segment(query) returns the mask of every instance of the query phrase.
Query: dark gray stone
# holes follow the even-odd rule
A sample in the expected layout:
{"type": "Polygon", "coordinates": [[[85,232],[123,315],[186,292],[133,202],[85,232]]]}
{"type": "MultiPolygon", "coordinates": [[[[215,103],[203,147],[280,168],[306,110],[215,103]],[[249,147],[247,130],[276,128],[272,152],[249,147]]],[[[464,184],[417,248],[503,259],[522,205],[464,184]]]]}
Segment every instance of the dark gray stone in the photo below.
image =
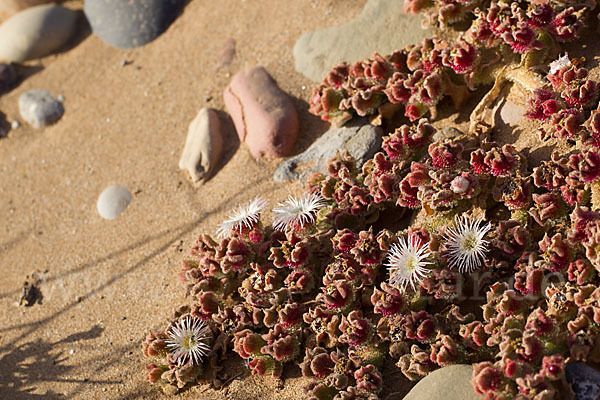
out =
{"type": "Polygon", "coordinates": [[[582,362],[574,362],[566,365],[566,380],[570,383],[575,394],[575,400],[600,400],[600,372],[593,368],[582,362]]]}
{"type": "Polygon", "coordinates": [[[135,48],[150,42],[160,35],[172,21],[175,14],[180,7],[181,1],[172,0],[86,0],[84,6],[84,12],[91,25],[93,33],[97,34],[102,40],[111,45],[120,48],[135,48]]]}
{"type": "Polygon", "coordinates": [[[301,179],[315,172],[323,172],[327,169],[328,160],[334,157],[337,151],[347,150],[357,161],[360,166],[374,155],[381,148],[382,138],[382,129],[368,124],[365,119],[361,119],[342,127],[333,127],[325,133],[318,139],[304,152],[281,163],[274,173],[274,181],[281,182],[301,179]]]}
{"type": "Polygon", "coordinates": [[[383,55],[389,54],[410,44],[417,44],[427,37],[431,37],[433,29],[421,29],[422,16],[408,15],[404,13],[403,8],[404,1],[399,0],[369,0],[360,15],[355,19],[345,24],[308,33],[302,36],[295,45],[293,51],[296,70],[314,81],[321,81],[332,67],[343,61],[352,63],[372,56],[375,51],[383,55]]]}
{"type": "MultiPolygon", "coordinates": [[[[418,382],[404,398],[403,400],[479,400],[482,398],[475,391],[471,382],[474,368],[470,365],[452,365],[434,371],[418,382]]],[[[400,400],[393,397],[389,400],[400,400]]]]}
{"type": "Polygon", "coordinates": [[[48,92],[41,89],[32,89],[23,93],[19,98],[19,109],[21,116],[27,123],[31,124],[34,128],[39,129],[53,124],[59,120],[64,113],[64,106],[48,92]]]}

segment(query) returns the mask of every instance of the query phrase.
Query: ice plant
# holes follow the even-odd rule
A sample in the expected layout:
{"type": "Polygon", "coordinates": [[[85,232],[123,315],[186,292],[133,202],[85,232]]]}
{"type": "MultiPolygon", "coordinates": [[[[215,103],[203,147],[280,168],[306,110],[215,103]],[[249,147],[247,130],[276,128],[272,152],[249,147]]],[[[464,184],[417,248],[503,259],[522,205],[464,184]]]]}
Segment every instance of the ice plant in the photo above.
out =
{"type": "Polygon", "coordinates": [[[303,229],[306,225],[313,224],[316,220],[316,216],[320,208],[324,207],[324,198],[318,193],[313,192],[299,197],[289,196],[285,202],[279,203],[277,208],[273,209],[274,217],[273,227],[280,231],[286,231],[290,229],[303,229]]]}
{"type": "Polygon", "coordinates": [[[403,293],[409,284],[413,290],[416,290],[416,283],[420,284],[429,271],[427,266],[434,264],[428,260],[431,256],[431,252],[429,249],[429,243],[425,244],[416,236],[409,235],[408,239],[404,237],[400,238],[398,243],[393,244],[388,255],[388,263],[384,265],[388,266],[390,285],[399,288],[403,293]]]}
{"type": "MultiPolygon", "coordinates": [[[[600,107],[600,84],[582,64],[584,59],[557,58],[563,42],[579,37],[598,1],[406,0],[407,11],[425,13],[429,22],[444,29],[460,21],[459,31],[368,60],[334,67],[311,98],[311,111],[334,123],[343,123],[354,115],[368,116],[385,131],[381,150],[363,164],[344,151],[330,160],[326,172],[310,176],[307,194],[278,204],[271,227],[257,220],[264,203],[258,200],[238,209],[219,227],[220,241],[202,233],[179,274],[186,287],[187,304],[177,308],[166,330],[147,333],[142,346],[147,363],[147,380],[172,393],[200,382],[218,383],[221,362],[233,351],[243,358],[253,374],[280,377],[286,365],[301,364],[307,399],[378,399],[383,385],[382,366],[396,368],[411,380],[418,380],[438,368],[455,363],[474,365],[474,389],[488,399],[566,400],[572,393],[564,371],[569,361],[600,363],[600,107]],[[532,156],[542,144],[525,148],[504,142],[515,135],[496,135],[491,109],[508,81],[530,98],[528,117],[535,120],[543,138],[556,137],[542,145],[556,146],[549,161],[532,156]],[[425,118],[402,126],[401,113],[413,121],[428,113],[435,119],[436,107],[446,94],[459,106],[477,86],[494,84],[471,115],[469,133],[449,126],[438,132],[425,118]],[[463,275],[486,264],[484,274],[463,275]],[[479,305],[484,312],[469,313],[479,305]]],[[[532,125],[521,124],[524,134],[532,125]]]]}
{"type": "Polygon", "coordinates": [[[207,356],[212,349],[208,343],[210,339],[210,328],[200,319],[187,316],[182,320],[174,324],[168,334],[169,338],[165,340],[167,346],[172,353],[177,365],[181,366],[189,362],[194,365],[200,365],[202,361],[203,357],[207,356]]]}
{"type": "Polygon", "coordinates": [[[232,210],[227,219],[220,224],[217,233],[219,238],[229,237],[234,232],[241,234],[245,231],[251,230],[259,221],[261,211],[267,206],[267,201],[258,196],[248,204],[244,206],[240,205],[232,210]]]}
{"type": "Polygon", "coordinates": [[[447,250],[448,261],[451,268],[457,269],[461,272],[465,272],[469,273],[480,267],[485,260],[489,242],[484,239],[486,235],[492,227],[490,223],[484,224],[483,218],[474,219],[464,215],[456,218],[454,227],[448,227],[443,239],[447,250]]]}

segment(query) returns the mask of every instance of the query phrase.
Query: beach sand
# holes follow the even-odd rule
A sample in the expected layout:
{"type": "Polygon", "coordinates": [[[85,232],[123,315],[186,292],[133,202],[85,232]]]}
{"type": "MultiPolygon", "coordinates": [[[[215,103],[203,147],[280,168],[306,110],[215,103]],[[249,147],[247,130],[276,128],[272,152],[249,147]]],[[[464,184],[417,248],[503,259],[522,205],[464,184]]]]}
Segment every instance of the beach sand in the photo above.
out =
{"type": "MultiPolygon", "coordinates": [[[[163,328],[174,307],[186,303],[184,287],[176,274],[199,233],[213,233],[231,208],[260,194],[274,204],[304,189],[300,183],[278,184],[271,179],[279,161],[254,160],[244,144],[240,145],[231,122],[224,110],[222,92],[233,74],[250,66],[263,65],[292,98],[300,117],[300,137],[294,152],[299,153],[330,127],[308,112],[308,102],[314,83],[295,71],[291,48],[303,33],[344,23],[358,15],[367,0],[218,0],[192,0],[165,33],[147,46],[127,51],[112,48],[85,30],[61,53],[28,63],[25,69],[29,75],[18,87],[0,98],[0,110],[9,122],[19,118],[17,106],[19,94],[31,88],[41,88],[65,97],[65,116],[55,125],[38,132],[24,124],[0,140],[0,303],[0,399],[227,399],[238,400],[305,399],[299,368],[286,368],[282,380],[250,376],[239,358],[233,354],[224,366],[228,376],[243,375],[218,392],[203,384],[171,397],[144,381],[146,363],[139,346],[147,330],[163,328]],[[178,164],[189,124],[202,106],[218,109],[226,132],[226,152],[215,176],[203,186],[193,187],[178,164]],[[134,198],[124,214],[114,221],[103,220],[96,211],[97,196],[110,184],[119,184],[131,190],[134,198]],[[18,306],[24,282],[36,272],[44,300],[30,307],[18,306]],[[231,65],[222,65],[222,51],[232,38],[236,41],[236,54],[231,65]]],[[[494,139],[502,143],[513,143],[528,156],[530,168],[547,158],[558,141],[541,142],[535,133],[536,123],[521,121],[521,127],[498,127],[494,139]]],[[[465,130],[469,124],[468,115],[486,89],[479,90],[458,116],[448,101],[442,104],[436,127],[453,126],[465,130]]],[[[383,400],[395,391],[400,399],[412,386],[389,361],[384,369],[383,400]]],[[[600,44],[587,42],[589,46],[577,42],[568,48],[572,56],[586,55],[594,77],[599,76],[595,54],[600,54],[600,44]]],[[[513,87],[507,99],[524,107],[526,98],[513,87]]],[[[82,8],[82,1],[66,1],[68,7],[82,8]]]]}
{"type": "MultiPolygon", "coordinates": [[[[366,0],[190,0],[180,17],[156,41],[134,50],[120,50],[109,46],[93,35],[83,34],[65,51],[27,64],[28,77],[12,91],[0,97],[0,109],[9,122],[18,119],[18,95],[31,88],[41,88],[65,97],[65,116],[55,125],[38,132],[25,124],[0,140],[0,310],[0,399],[165,399],[159,388],[144,382],[146,361],[139,346],[147,329],[163,327],[173,308],[185,302],[185,290],[176,273],[199,233],[212,233],[231,207],[261,194],[273,204],[302,189],[300,184],[277,184],[271,178],[278,161],[253,160],[244,144],[240,145],[226,113],[220,113],[227,130],[227,152],[214,178],[200,188],[193,187],[178,166],[189,124],[202,106],[224,111],[222,92],[234,73],[250,66],[263,65],[293,99],[300,116],[301,132],[295,153],[302,151],[329,126],[308,113],[308,100],[314,84],[294,70],[292,47],[302,33],[346,22],[359,14],[366,0]],[[123,215],[112,221],[101,219],[96,210],[97,197],[105,187],[117,183],[131,190],[134,199],[123,215]],[[42,302],[31,307],[18,306],[24,281],[36,271],[41,279],[42,302]],[[236,59],[215,73],[224,46],[231,37],[236,40],[236,59]]],[[[180,399],[302,399],[300,370],[290,371],[281,390],[274,379],[250,377],[237,360],[231,361],[232,374],[245,371],[244,380],[236,380],[219,393],[201,386],[183,392],[180,399]]],[[[68,6],[81,9],[82,1],[67,2],[68,6]]]]}

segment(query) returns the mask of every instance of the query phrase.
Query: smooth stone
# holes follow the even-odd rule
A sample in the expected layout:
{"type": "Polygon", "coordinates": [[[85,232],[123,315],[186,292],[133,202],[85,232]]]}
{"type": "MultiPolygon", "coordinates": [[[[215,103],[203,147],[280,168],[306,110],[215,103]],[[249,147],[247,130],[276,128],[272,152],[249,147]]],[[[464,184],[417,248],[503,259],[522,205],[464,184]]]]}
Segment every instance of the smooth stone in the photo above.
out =
{"type": "Polygon", "coordinates": [[[9,90],[15,83],[17,79],[17,74],[13,66],[9,64],[0,63],[0,94],[1,94],[9,90]]]}
{"type": "Polygon", "coordinates": [[[355,19],[343,25],[324,29],[304,34],[295,45],[293,51],[296,70],[315,82],[321,81],[334,66],[344,61],[351,63],[371,57],[375,51],[385,56],[410,44],[417,44],[427,37],[432,37],[433,29],[422,29],[421,24],[422,16],[408,15],[403,12],[403,1],[397,0],[369,0],[360,15],[355,19]]]}
{"type": "Polygon", "coordinates": [[[132,199],[131,192],[127,189],[118,185],[112,185],[105,189],[100,195],[97,202],[97,209],[99,214],[102,218],[111,220],[116,218],[123,213],[130,203],[132,199]]]}
{"type": "Polygon", "coordinates": [[[0,25],[0,60],[10,62],[20,62],[45,56],[59,49],[70,39],[74,32],[77,24],[78,12],[60,6],[52,5],[42,5],[40,6],[32,7],[18,13],[0,25]]]}
{"type": "Polygon", "coordinates": [[[23,93],[19,98],[19,109],[21,117],[35,128],[38,129],[51,125],[58,121],[64,113],[64,106],[48,92],[41,89],[32,89],[23,93]]]}
{"type": "Polygon", "coordinates": [[[93,33],[99,36],[102,40],[110,45],[120,48],[135,48],[150,42],[159,36],[168,26],[172,19],[173,14],[177,9],[175,0],[86,0],[84,4],[84,12],[91,25],[93,33]]]}
{"type": "Polygon", "coordinates": [[[299,125],[297,111],[287,94],[280,89],[276,82],[263,67],[257,66],[240,72],[235,75],[224,92],[224,99],[226,107],[234,123],[240,142],[245,142],[254,157],[261,157],[274,158],[286,156],[292,152],[298,136],[299,125]]]}
{"type": "Polygon", "coordinates": [[[326,172],[328,161],[335,156],[336,152],[346,150],[356,159],[359,167],[370,158],[381,148],[383,132],[381,128],[368,124],[366,119],[359,119],[341,127],[333,127],[316,140],[309,148],[302,153],[283,162],[279,165],[274,174],[274,181],[281,182],[303,179],[315,172],[326,172]]]}
{"type": "Polygon", "coordinates": [[[573,362],[566,365],[566,380],[570,383],[575,394],[575,400],[596,400],[600,399],[600,372],[588,365],[582,362],[573,362]]]}
{"type": "Polygon", "coordinates": [[[220,120],[215,110],[208,108],[202,108],[192,122],[190,123],[184,149],[179,162],[179,168],[188,171],[191,178],[194,183],[207,180],[211,175],[220,160],[223,147],[223,140],[220,120]]]}
{"type": "Polygon", "coordinates": [[[452,365],[434,371],[418,382],[404,398],[406,400],[481,400],[481,396],[476,393],[471,382],[473,375],[473,367],[470,365],[452,365]]]}
{"type": "Polygon", "coordinates": [[[501,107],[499,111],[500,119],[507,125],[515,125],[519,123],[525,114],[526,110],[524,107],[520,106],[509,101],[506,101],[501,107]]]}

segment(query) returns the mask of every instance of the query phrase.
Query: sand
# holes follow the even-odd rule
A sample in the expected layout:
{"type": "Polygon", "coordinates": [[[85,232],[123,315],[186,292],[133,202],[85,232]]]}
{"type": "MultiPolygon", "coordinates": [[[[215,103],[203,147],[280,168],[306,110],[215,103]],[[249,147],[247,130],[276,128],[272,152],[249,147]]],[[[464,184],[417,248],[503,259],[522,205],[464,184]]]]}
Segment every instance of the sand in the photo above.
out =
{"type": "MultiPolygon", "coordinates": [[[[171,398],[144,381],[146,362],[139,347],[147,328],[161,328],[174,307],[185,302],[183,286],[176,277],[181,262],[200,232],[213,232],[230,207],[263,193],[274,203],[303,188],[298,184],[276,184],[271,178],[277,162],[252,159],[245,145],[239,145],[231,122],[226,122],[228,150],[214,179],[195,189],[177,167],[189,123],[203,106],[224,110],[222,91],[235,71],[261,63],[292,97],[301,117],[301,136],[295,153],[304,149],[329,126],[307,112],[313,83],[293,70],[292,46],[302,33],[348,21],[358,15],[366,0],[194,0],[160,38],[143,47],[127,51],[110,47],[93,35],[83,34],[62,53],[26,64],[31,75],[13,90],[0,98],[0,108],[9,122],[18,118],[17,97],[29,88],[41,88],[65,97],[65,115],[57,125],[38,131],[24,125],[0,140],[0,267],[0,399],[148,399],[171,398]],[[96,211],[97,197],[105,187],[117,183],[131,190],[134,199],[124,214],[114,221],[103,220],[96,211]],[[17,306],[25,279],[38,270],[43,301],[30,307],[17,306]],[[236,40],[236,58],[215,74],[223,48],[231,37],[236,40]]],[[[300,371],[286,373],[283,388],[277,390],[277,381],[245,375],[220,392],[201,386],[185,391],[178,399],[302,399],[300,371]]],[[[81,8],[81,1],[70,1],[68,6],[81,8]]]]}
{"type": "MultiPolygon", "coordinates": [[[[345,23],[358,15],[367,0],[217,0],[193,0],[163,35],[144,47],[127,51],[110,47],[84,30],[63,52],[26,64],[30,76],[11,92],[0,97],[0,109],[10,123],[18,117],[17,96],[31,88],[41,88],[65,97],[66,114],[56,125],[38,132],[25,125],[0,140],[0,266],[3,272],[0,291],[0,399],[226,399],[239,400],[304,399],[299,368],[286,368],[282,381],[250,376],[236,355],[224,364],[229,376],[243,375],[218,392],[203,384],[185,391],[176,397],[163,395],[159,388],[144,382],[146,361],[139,346],[146,330],[162,328],[175,306],[185,303],[184,290],[176,273],[199,233],[213,233],[230,208],[261,193],[272,205],[303,189],[300,183],[278,184],[271,179],[278,162],[253,159],[245,145],[239,144],[231,121],[227,119],[221,93],[235,72],[261,63],[292,97],[300,117],[301,131],[295,154],[303,151],[329,126],[307,112],[313,83],[295,71],[291,50],[296,40],[305,32],[345,23]],[[226,129],[226,152],[214,178],[201,187],[193,187],[177,166],[190,122],[202,106],[219,109],[226,129]],[[133,200],[124,214],[114,221],[103,220],[96,211],[97,196],[109,185],[119,184],[133,192],[133,200]],[[43,297],[41,303],[28,307],[18,305],[24,282],[37,272],[43,297]],[[227,54],[233,38],[237,54],[228,66],[227,54]]],[[[498,126],[493,138],[501,143],[512,143],[527,155],[530,169],[549,157],[558,140],[540,141],[535,133],[536,123],[523,121],[518,127],[498,126]]],[[[437,128],[452,125],[464,130],[468,127],[468,115],[485,91],[480,89],[457,116],[449,101],[441,104],[437,128]]],[[[383,399],[398,391],[398,399],[412,387],[393,365],[385,365],[383,399]]],[[[567,47],[571,57],[586,56],[593,75],[597,79],[600,43],[587,40],[567,47]]],[[[513,86],[507,99],[523,107],[527,98],[513,86]]],[[[82,9],[82,0],[71,0],[66,6],[82,9]]]]}

